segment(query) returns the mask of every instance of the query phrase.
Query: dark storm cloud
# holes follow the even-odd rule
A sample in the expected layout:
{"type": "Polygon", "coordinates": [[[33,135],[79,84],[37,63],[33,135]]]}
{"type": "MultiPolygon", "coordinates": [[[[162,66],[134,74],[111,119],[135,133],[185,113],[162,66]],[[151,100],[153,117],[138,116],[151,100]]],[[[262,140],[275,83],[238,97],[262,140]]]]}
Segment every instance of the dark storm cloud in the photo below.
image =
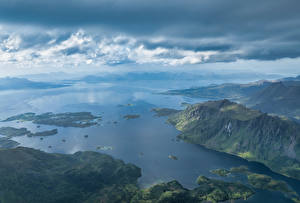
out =
{"type": "MultiPolygon", "coordinates": [[[[159,42],[153,42],[145,40],[141,42],[149,49],[154,49],[158,47],[184,49],[198,51],[218,51],[224,55],[211,57],[223,61],[231,61],[239,58],[248,59],[271,60],[287,57],[300,57],[298,49],[300,42],[300,0],[294,0],[188,0],[103,0],[1,0],[0,5],[0,21],[8,23],[16,23],[35,24],[53,27],[75,27],[94,26],[112,32],[125,33],[137,37],[153,37],[160,36],[165,38],[159,42]],[[211,42],[197,42],[202,39],[207,39],[211,42]],[[173,37],[175,40],[166,40],[173,37]],[[238,53],[228,53],[234,51],[238,53]]],[[[72,53],[77,50],[67,50],[72,53]]]]}

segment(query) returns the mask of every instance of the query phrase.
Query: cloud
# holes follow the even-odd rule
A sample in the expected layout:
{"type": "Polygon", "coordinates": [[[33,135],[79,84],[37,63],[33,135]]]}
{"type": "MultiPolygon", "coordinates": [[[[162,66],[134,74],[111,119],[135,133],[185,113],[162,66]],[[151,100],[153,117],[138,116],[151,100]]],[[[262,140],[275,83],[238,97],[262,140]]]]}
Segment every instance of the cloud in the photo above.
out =
{"type": "Polygon", "coordinates": [[[83,64],[106,64],[113,65],[127,63],[135,63],[139,64],[154,63],[173,65],[224,62],[230,62],[238,60],[271,60],[300,57],[300,0],[253,0],[249,1],[233,0],[167,0],[163,1],[155,0],[150,1],[142,0],[43,0],[1,0],[0,5],[0,22],[7,26],[2,26],[1,31],[11,28],[17,34],[13,35],[9,32],[0,36],[1,47],[0,60],[28,64],[32,63],[83,64]]]}
{"type": "Polygon", "coordinates": [[[176,65],[203,63],[209,60],[212,55],[217,54],[217,51],[195,51],[177,48],[168,48],[158,47],[149,49],[140,41],[132,37],[123,35],[111,36],[103,36],[88,34],[82,29],[69,35],[69,37],[62,40],[59,34],[53,35],[45,33],[39,35],[39,38],[34,38],[36,33],[29,35],[14,33],[3,38],[0,42],[0,62],[8,64],[21,64],[24,66],[45,65],[49,64],[59,66],[79,66],[84,64],[105,65],[129,64],[133,63],[138,64],[151,64],[176,65]],[[32,39],[31,43],[27,43],[25,39],[32,39]]]}

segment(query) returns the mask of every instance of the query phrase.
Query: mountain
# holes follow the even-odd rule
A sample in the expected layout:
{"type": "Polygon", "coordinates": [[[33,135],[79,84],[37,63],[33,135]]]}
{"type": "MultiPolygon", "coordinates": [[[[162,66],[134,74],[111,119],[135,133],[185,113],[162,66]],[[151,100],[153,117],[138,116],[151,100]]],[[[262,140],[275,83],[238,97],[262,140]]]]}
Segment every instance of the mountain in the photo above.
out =
{"type": "Polygon", "coordinates": [[[131,164],[126,164],[122,161],[114,159],[110,156],[94,152],[78,152],[72,155],[56,154],[51,154],[28,148],[18,147],[20,148],[6,150],[0,149],[0,202],[20,203],[18,202],[27,203],[70,202],[74,203],[89,202],[129,202],[131,197],[137,190],[136,181],[141,175],[141,169],[131,164]]]}
{"type": "Polygon", "coordinates": [[[284,78],[279,80],[273,81],[266,81],[264,80],[246,84],[230,84],[212,85],[201,87],[192,88],[179,90],[170,90],[161,94],[174,95],[181,95],[194,98],[204,98],[210,100],[214,100],[229,99],[243,104],[248,107],[253,108],[259,110],[263,112],[275,114],[284,116],[295,120],[300,122],[300,76],[292,78],[284,78]]]}
{"type": "Polygon", "coordinates": [[[182,95],[195,98],[219,99],[225,99],[223,98],[237,100],[245,98],[268,86],[271,83],[267,81],[258,81],[258,82],[246,84],[237,84],[229,83],[218,85],[212,85],[201,87],[192,88],[179,90],[170,90],[166,92],[165,92],[161,94],[174,95],[182,95]]]}
{"type": "Polygon", "coordinates": [[[183,133],[178,137],[190,143],[202,145],[208,148],[236,155],[249,160],[263,163],[275,171],[290,177],[300,179],[300,124],[289,120],[284,120],[278,117],[268,115],[259,111],[249,109],[242,105],[226,100],[213,101],[192,105],[178,113],[171,115],[168,121],[183,133]]]}
{"type": "Polygon", "coordinates": [[[276,82],[272,83],[267,87],[257,92],[248,98],[248,99],[245,103],[249,106],[253,108],[258,109],[264,112],[277,114],[280,115],[284,115],[291,118],[295,119],[300,120],[300,82],[295,81],[291,81],[285,82],[279,81],[281,82],[276,82]]]}
{"type": "Polygon", "coordinates": [[[45,82],[37,82],[33,81],[23,78],[15,78],[8,77],[4,78],[0,78],[0,90],[12,90],[31,89],[42,89],[57,88],[64,87],[67,85],[61,84],[57,84],[45,82]]]}
{"type": "Polygon", "coordinates": [[[132,164],[125,164],[123,161],[115,159],[108,155],[102,154],[95,152],[79,152],[70,155],[64,154],[52,154],[28,148],[20,147],[13,149],[0,149],[0,202],[7,203],[63,203],[67,202],[78,203],[89,203],[93,202],[114,203],[140,203],[144,202],[151,203],[174,203],[178,202],[183,203],[199,203],[207,200],[217,202],[238,199],[246,199],[255,193],[248,187],[240,183],[233,183],[210,179],[200,175],[197,181],[199,186],[191,190],[185,188],[176,181],[154,185],[149,188],[144,189],[140,189],[137,184],[137,180],[141,175],[141,169],[132,164]]]}
{"type": "Polygon", "coordinates": [[[280,81],[300,81],[300,75],[299,75],[295,77],[289,77],[281,79],[280,81]]]}
{"type": "Polygon", "coordinates": [[[146,72],[130,72],[117,74],[115,73],[103,73],[103,75],[96,74],[92,75],[87,75],[83,77],[77,77],[72,80],[66,80],[66,82],[75,82],[82,81],[88,83],[110,82],[115,81],[141,81],[141,80],[145,81],[149,80],[150,81],[164,81],[168,80],[173,81],[211,81],[209,80],[218,81],[230,81],[238,79],[248,81],[263,78],[277,78],[280,76],[276,75],[246,73],[241,74],[237,73],[229,74],[222,73],[224,74],[217,74],[209,72],[203,72],[199,74],[191,72],[175,72],[177,71],[171,72],[164,71],[158,72],[146,72]]]}

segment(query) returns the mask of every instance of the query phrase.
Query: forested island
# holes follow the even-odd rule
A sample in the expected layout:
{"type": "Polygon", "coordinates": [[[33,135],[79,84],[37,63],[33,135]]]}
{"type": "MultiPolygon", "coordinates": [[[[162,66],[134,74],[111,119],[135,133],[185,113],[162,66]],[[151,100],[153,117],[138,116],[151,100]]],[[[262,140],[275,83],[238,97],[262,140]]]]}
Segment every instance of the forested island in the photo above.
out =
{"type": "Polygon", "coordinates": [[[3,122],[13,121],[17,121],[21,122],[30,121],[34,123],[34,124],[43,125],[48,125],[62,127],[76,127],[83,128],[92,126],[97,124],[101,121],[102,117],[93,115],[89,112],[77,112],[57,113],[57,114],[50,112],[38,115],[34,113],[25,113],[10,117],[2,121],[3,122]]]}

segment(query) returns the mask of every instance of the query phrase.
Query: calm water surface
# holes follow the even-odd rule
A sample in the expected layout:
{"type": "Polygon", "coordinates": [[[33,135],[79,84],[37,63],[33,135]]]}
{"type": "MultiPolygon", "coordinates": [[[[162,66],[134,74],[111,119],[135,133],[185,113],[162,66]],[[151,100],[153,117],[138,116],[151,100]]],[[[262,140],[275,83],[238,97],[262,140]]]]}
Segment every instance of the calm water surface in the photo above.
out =
{"type": "MultiPolygon", "coordinates": [[[[178,141],[176,137],[179,133],[176,129],[165,122],[166,118],[155,117],[151,109],[157,107],[181,108],[181,102],[194,103],[204,101],[200,99],[194,99],[178,96],[170,96],[155,94],[170,87],[170,83],[164,82],[153,84],[149,81],[131,83],[106,83],[92,84],[78,83],[71,87],[45,90],[0,91],[0,103],[1,107],[0,118],[2,119],[16,114],[28,112],[42,113],[47,112],[71,112],[88,111],[103,117],[103,121],[99,125],[86,128],[63,128],[43,125],[38,129],[35,124],[28,122],[20,123],[12,122],[0,124],[2,126],[26,127],[33,132],[57,128],[59,133],[54,136],[45,137],[42,141],[37,137],[29,138],[25,136],[14,138],[21,146],[30,147],[52,153],[65,153],[70,154],[75,152],[88,150],[101,152],[134,164],[142,168],[142,176],[138,182],[142,187],[146,187],[154,183],[176,179],[187,188],[192,188],[196,186],[195,180],[200,175],[221,179],[221,178],[210,173],[209,170],[220,168],[228,168],[247,164],[251,171],[266,174],[285,181],[300,194],[300,182],[274,173],[261,164],[249,162],[234,156],[209,150],[202,147],[178,141]],[[136,119],[126,120],[122,117],[127,114],[138,114],[142,117],[136,119]],[[96,148],[100,146],[111,146],[112,150],[103,151],[96,148]],[[172,160],[168,158],[169,154],[176,156],[179,160],[172,160]],[[132,106],[118,107],[118,105],[134,104],[132,106]],[[63,138],[67,142],[62,142],[63,138]],[[88,138],[83,137],[87,134],[88,138]],[[51,144],[52,148],[48,148],[51,144]]],[[[258,190],[255,195],[245,202],[291,202],[278,192],[262,191],[258,190]]],[[[189,84],[175,83],[171,84],[174,89],[188,87],[189,84]]],[[[242,177],[222,178],[228,181],[243,181],[242,177]]]]}

